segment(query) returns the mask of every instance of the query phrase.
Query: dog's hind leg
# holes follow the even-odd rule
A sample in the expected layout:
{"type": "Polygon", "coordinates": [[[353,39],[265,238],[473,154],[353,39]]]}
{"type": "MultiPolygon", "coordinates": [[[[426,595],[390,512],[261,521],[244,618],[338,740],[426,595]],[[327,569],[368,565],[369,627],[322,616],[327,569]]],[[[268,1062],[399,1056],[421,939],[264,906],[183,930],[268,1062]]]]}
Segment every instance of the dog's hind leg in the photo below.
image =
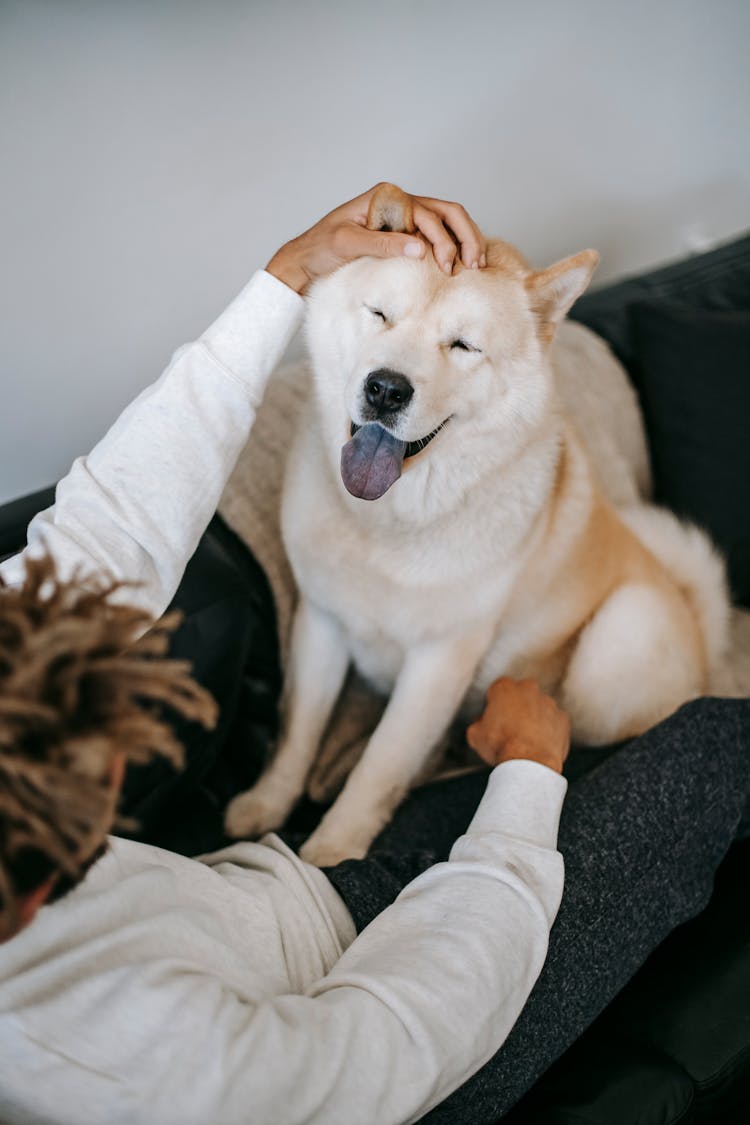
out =
{"type": "Polygon", "coordinates": [[[419,645],[408,653],[389,703],[360,760],[350,775],[339,797],[300,851],[302,858],[321,866],[332,865],[345,858],[358,858],[364,855],[375,837],[388,821],[454,717],[472,681],[476,667],[491,638],[474,636],[453,641],[419,645]]]}
{"type": "Polygon", "coordinates": [[[253,787],[235,798],[228,806],[224,825],[228,834],[235,837],[253,837],[282,826],[304,791],[306,780],[327,723],[342,687],[350,659],[345,636],[336,620],[301,597],[294,619],[283,710],[284,714],[280,745],[270,764],[253,787]]]}
{"type": "Polygon", "coordinates": [[[697,626],[684,600],[676,591],[643,584],[629,584],[620,587],[606,600],[582,632],[562,685],[560,701],[570,715],[573,741],[590,745],[603,745],[638,735],[665,718],[685,702],[701,694],[704,681],[704,660],[697,626]]]}

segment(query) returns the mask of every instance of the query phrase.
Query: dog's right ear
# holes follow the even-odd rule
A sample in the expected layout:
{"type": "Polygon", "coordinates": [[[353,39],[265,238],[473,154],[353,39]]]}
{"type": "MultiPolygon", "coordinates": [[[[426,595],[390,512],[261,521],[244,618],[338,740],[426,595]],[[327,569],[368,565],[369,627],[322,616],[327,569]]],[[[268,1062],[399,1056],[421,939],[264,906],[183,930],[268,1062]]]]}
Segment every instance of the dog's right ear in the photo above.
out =
{"type": "Polygon", "coordinates": [[[370,201],[367,219],[367,227],[372,230],[414,233],[415,228],[411,198],[399,188],[393,184],[383,183],[376,188],[370,201]]]}

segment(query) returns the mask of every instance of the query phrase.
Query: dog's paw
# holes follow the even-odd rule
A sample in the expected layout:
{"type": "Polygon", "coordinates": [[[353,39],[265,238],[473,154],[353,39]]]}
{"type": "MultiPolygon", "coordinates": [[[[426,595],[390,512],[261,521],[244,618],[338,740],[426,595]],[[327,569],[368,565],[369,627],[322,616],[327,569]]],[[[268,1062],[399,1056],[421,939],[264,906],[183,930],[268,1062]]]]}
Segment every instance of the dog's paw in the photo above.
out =
{"type": "Polygon", "coordinates": [[[227,835],[234,838],[255,838],[280,827],[286,819],[290,810],[287,802],[281,802],[279,798],[263,792],[263,788],[259,785],[233,798],[226,810],[224,824],[227,835]]]}
{"type": "Polygon", "coordinates": [[[314,832],[301,848],[299,854],[304,861],[319,867],[332,867],[346,859],[362,859],[368,851],[367,846],[362,846],[352,841],[344,841],[327,838],[314,832]]]}

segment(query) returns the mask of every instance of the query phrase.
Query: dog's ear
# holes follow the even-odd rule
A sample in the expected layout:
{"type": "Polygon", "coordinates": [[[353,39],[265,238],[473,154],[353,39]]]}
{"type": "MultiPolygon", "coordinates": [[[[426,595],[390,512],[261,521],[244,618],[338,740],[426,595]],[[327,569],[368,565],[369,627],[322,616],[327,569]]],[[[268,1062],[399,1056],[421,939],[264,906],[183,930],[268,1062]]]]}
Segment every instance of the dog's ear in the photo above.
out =
{"type": "Polygon", "coordinates": [[[367,228],[374,230],[412,233],[416,229],[414,223],[412,202],[410,197],[395,185],[384,183],[377,187],[370,201],[367,219],[367,228]]]}
{"type": "Polygon", "coordinates": [[[561,261],[543,270],[530,272],[525,281],[532,309],[538,317],[543,338],[551,340],[555,330],[575,301],[585,290],[599,260],[598,252],[588,249],[561,261]]]}

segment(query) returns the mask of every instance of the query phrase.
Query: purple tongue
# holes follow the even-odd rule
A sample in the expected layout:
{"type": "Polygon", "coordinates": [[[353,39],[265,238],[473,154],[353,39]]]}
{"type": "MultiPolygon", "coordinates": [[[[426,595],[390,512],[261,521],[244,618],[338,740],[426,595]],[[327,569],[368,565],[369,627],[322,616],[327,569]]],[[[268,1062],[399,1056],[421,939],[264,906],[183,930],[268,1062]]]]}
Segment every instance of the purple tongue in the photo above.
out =
{"type": "Polygon", "coordinates": [[[343,446],[341,456],[341,475],[346,488],[355,497],[371,500],[381,497],[400,476],[406,443],[397,439],[377,423],[371,423],[364,426],[343,446]]]}

